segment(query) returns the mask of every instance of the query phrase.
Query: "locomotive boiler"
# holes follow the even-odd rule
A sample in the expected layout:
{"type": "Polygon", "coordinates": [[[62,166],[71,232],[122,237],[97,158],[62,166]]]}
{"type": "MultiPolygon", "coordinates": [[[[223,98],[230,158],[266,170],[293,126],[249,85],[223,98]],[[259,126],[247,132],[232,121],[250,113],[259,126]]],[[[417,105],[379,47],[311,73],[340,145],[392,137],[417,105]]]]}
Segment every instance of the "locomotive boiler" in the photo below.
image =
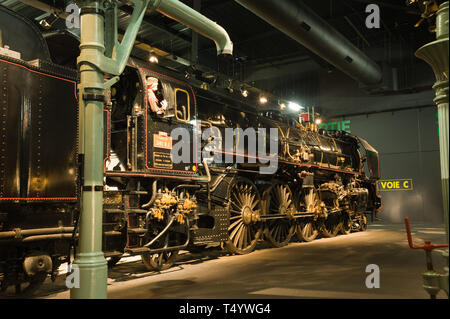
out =
{"type": "MultiPolygon", "coordinates": [[[[185,79],[181,74],[131,57],[120,81],[107,91],[104,109],[104,178],[103,193],[103,251],[111,267],[125,255],[140,255],[147,269],[160,271],[172,265],[179,251],[219,245],[236,254],[245,254],[253,251],[258,241],[266,240],[275,247],[287,245],[295,235],[300,241],[312,241],[319,235],[329,237],[367,229],[366,212],[379,210],[381,202],[375,185],[380,176],[378,152],[363,139],[348,133],[319,130],[311,123],[300,123],[296,117],[281,111],[277,105],[258,107],[256,102],[214,88],[207,90],[198,81],[185,79]],[[261,174],[261,168],[269,165],[250,152],[248,128],[255,128],[258,149],[265,149],[265,156],[276,156],[275,170],[270,174],[261,174]],[[191,150],[188,161],[175,161],[173,149],[177,144],[191,150]],[[231,144],[215,148],[226,134],[227,127],[236,131],[231,144]],[[182,129],[190,135],[188,140],[174,134],[174,129],[182,129]],[[266,135],[256,128],[275,129],[276,136],[266,135]],[[195,139],[206,130],[213,132],[207,139],[195,139]],[[200,156],[205,147],[209,150],[210,158],[200,156]],[[276,143],[276,153],[271,155],[270,142],[276,143]],[[226,155],[232,156],[233,162],[220,160],[226,155]]],[[[78,128],[77,71],[58,58],[50,41],[45,41],[34,25],[12,12],[0,7],[0,28],[4,37],[3,42],[12,44],[0,54],[0,271],[1,289],[28,282],[28,291],[35,289],[49,275],[55,278],[59,265],[68,261],[77,245],[83,158],[77,152],[78,128]],[[11,25],[21,29],[22,38],[14,41],[7,36],[11,25]]]]}

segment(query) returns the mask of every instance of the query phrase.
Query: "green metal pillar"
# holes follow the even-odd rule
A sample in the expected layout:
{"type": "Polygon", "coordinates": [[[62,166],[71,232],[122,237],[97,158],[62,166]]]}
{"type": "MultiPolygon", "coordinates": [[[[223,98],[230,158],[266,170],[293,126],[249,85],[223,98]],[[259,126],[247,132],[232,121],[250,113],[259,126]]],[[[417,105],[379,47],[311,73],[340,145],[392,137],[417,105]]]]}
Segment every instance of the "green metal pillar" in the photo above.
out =
{"type": "Polygon", "coordinates": [[[103,118],[104,98],[103,91],[118,81],[118,77],[123,71],[125,67],[148,4],[150,0],[131,0],[135,5],[131,19],[121,43],[117,39],[117,0],[96,1],[91,0],[77,1],[81,10],[80,15],[81,40],[80,47],[80,55],[77,61],[80,73],[79,94],[79,151],[82,161],[81,209],[78,251],[73,265],[79,269],[79,286],[71,289],[71,298],[78,299],[82,298],[98,299],[107,298],[107,263],[102,250],[103,188],[103,147],[104,127],[103,118]],[[112,79],[105,82],[106,74],[115,75],[112,79]]]}
{"type": "Polygon", "coordinates": [[[107,264],[102,251],[103,183],[103,141],[104,131],[103,114],[104,100],[103,91],[117,82],[126,65],[147,8],[157,10],[190,27],[216,42],[218,54],[232,54],[233,45],[228,35],[224,29],[181,2],[174,0],[128,0],[135,5],[127,28],[120,44],[117,35],[117,8],[118,0],[77,0],[77,4],[81,9],[81,31],[80,55],[77,61],[80,73],[79,94],[79,153],[82,157],[82,168],[83,173],[78,253],[73,264],[79,269],[79,288],[71,288],[71,298],[107,298],[107,264]],[[105,83],[105,76],[114,76],[105,83]]]}
{"type": "MultiPolygon", "coordinates": [[[[443,203],[445,228],[446,232],[446,242],[449,243],[449,24],[449,2],[444,2],[439,8],[436,14],[436,40],[423,46],[416,51],[416,56],[425,61],[431,66],[435,74],[436,81],[433,87],[436,93],[435,102],[438,109],[440,157],[443,203]]],[[[448,262],[449,255],[448,248],[442,254],[447,261],[447,265],[444,268],[444,273],[440,274],[434,271],[431,258],[431,251],[427,251],[427,270],[423,275],[423,286],[432,298],[436,298],[436,294],[442,289],[449,295],[448,286],[449,273],[448,262]]]]}
{"type": "Polygon", "coordinates": [[[79,288],[71,288],[71,298],[94,298],[99,299],[107,297],[107,263],[102,250],[102,223],[103,183],[103,139],[104,133],[103,112],[104,104],[102,100],[104,80],[104,73],[94,65],[85,62],[86,55],[103,57],[105,51],[104,36],[104,20],[103,9],[99,1],[81,2],[81,32],[80,55],[78,59],[80,76],[79,97],[79,110],[80,118],[79,153],[85,155],[82,167],[84,178],[82,189],[81,204],[82,208],[79,229],[79,240],[78,253],[74,262],[79,269],[79,288]]]}
{"type": "Polygon", "coordinates": [[[438,109],[439,133],[441,173],[444,217],[447,244],[449,239],[449,77],[449,3],[448,1],[440,5],[436,19],[436,40],[421,47],[416,52],[417,57],[424,60],[432,67],[436,77],[436,81],[433,87],[436,93],[435,102],[438,109]]]}

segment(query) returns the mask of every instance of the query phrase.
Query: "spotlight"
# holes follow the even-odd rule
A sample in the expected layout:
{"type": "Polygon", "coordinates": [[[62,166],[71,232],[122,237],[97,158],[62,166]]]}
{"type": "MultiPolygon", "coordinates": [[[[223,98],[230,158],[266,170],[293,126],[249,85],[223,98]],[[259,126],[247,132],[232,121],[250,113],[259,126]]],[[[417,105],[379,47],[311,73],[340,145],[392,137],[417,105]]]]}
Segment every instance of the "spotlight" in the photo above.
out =
{"type": "Polygon", "coordinates": [[[249,93],[248,90],[247,90],[243,87],[242,86],[240,90],[243,97],[247,98],[249,93]]]}
{"type": "Polygon", "coordinates": [[[233,81],[232,79],[228,79],[228,86],[226,88],[231,95],[234,91],[233,86],[233,81]]]}
{"type": "Polygon", "coordinates": [[[154,55],[151,55],[149,58],[149,62],[151,63],[155,63],[155,64],[159,63],[159,62],[158,58],[154,55]]]}
{"type": "Polygon", "coordinates": [[[267,97],[263,96],[260,96],[259,101],[260,104],[266,104],[268,101],[267,97]]]}
{"type": "Polygon", "coordinates": [[[299,111],[304,108],[302,106],[298,104],[293,102],[289,102],[288,107],[291,110],[295,112],[299,112],[299,111]]]}
{"type": "Polygon", "coordinates": [[[320,118],[316,118],[315,120],[315,124],[318,125],[319,125],[323,122],[322,121],[320,118]]]}
{"type": "Polygon", "coordinates": [[[59,17],[55,14],[53,13],[47,17],[42,19],[39,21],[39,25],[44,29],[46,30],[50,29],[53,24],[55,23],[58,18],[59,17]]]}
{"type": "Polygon", "coordinates": [[[280,109],[282,110],[286,109],[287,106],[286,103],[283,102],[278,105],[280,105],[280,109]]]}

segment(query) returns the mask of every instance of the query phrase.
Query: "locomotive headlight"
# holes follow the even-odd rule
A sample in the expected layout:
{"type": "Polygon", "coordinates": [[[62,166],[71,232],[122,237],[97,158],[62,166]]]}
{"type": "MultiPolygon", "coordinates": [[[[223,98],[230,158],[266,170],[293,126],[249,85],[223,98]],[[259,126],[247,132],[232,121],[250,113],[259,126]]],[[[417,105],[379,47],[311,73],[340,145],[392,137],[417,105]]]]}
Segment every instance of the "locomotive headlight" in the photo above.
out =
{"type": "Polygon", "coordinates": [[[319,118],[318,117],[315,121],[316,126],[317,125],[320,125],[322,122],[323,121],[319,118]]]}
{"type": "Polygon", "coordinates": [[[281,103],[280,104],[280,109],[282,110],[286,109],[287,105],[283,102],[281,103]]]}
{"type": "Polygon", "coordinates": [[[260,96],[259,101],[260,104],[266,104],[268,101],[267,97],[263,96],[260,96]]]}
{"type": "Polygon", "coordinates": [[[299,112],[299,111],[304,108],[302,106],[298,104],[293,102],[289,102],[288,107],[291,110],[295,112],[299,112]]]}

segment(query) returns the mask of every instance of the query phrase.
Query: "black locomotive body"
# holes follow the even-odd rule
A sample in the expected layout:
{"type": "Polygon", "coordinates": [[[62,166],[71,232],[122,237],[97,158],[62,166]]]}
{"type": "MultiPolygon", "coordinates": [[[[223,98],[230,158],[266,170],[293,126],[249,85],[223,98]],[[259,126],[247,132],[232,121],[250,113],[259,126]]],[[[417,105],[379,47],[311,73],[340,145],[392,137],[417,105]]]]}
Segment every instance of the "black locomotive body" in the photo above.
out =
{"type": "MultiPolygon", "coordinates": [[[[125,254],[140,255],[148,269],[162,270],[172,264],[179,250],[222,244],[232,253],[244,254],[252,251],[258,241],[266,239],[275,247],[286,245],[295,234],[300,240],[309,241],[320,235],[330,237],[355,230],[365,230],[367,223],[366,212],[380,209],[380,198],[377,194],[376,182],[379,177],[378,153],[363,139],[344,132],[320,132],[312,125],[304,125],[279,111],[258,108],[250,103],[217,90],[204,90],[194,81],[187,82],[180,75],[141,61],[131,59],[119,82],[107,92],[104,111],[104,169],[103,250],[111,266],[125,254]],[[230,149],[212,150],[212,161],[202,160],[198,153],[210,141],[226,135],[225,128],[277,128],[277,170],[272,174],[261,174],[259,169],[264,165],[251,158],[248,147],[240,150],[235,139],[230,149]],[[171,151],[179,141],[171,135],[174,128],[184,128],[191,138],[207,129],[216,129],[218,133],[207,140],[192,138],[185,142],[191,151],[189,161],[175,162],[171,151]],[[149,80],[158,81],[158,90],[154,93],[159,103],[164,100],[165,108],[155,109],[150,100],[149,80]],[[245,160],[226,164],[216,159],[218,153],[227,153],[245,160]]],[[[11,50],[22,50],[21,59],[0,55],[0,277],[3,289],[12,284],[30,281],[30,289],[39,284],[49,274],[55,276],[61,263],[67,260],[71,247],[76,247],[79,214],[80,173],[83,164],[82,157],[77,154],[78,124],[77,71],[51,62],[45,41],[32,25],[0,7],[0,16],[11,19],[32,35],[27,40],[35,44],[34,55],[24,48],[11,46],[11,50]]],[[[4,35],[9,29],[0,23],[4,35]]]]}

